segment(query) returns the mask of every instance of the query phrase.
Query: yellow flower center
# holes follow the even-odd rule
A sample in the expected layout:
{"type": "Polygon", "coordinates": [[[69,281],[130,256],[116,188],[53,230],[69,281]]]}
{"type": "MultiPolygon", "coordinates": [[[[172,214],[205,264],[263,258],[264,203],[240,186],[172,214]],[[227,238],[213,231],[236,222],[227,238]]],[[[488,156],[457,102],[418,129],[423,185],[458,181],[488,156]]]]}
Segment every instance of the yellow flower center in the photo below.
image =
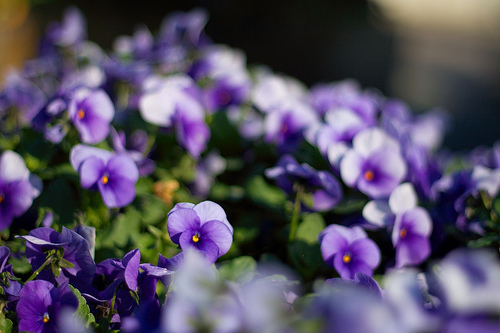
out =
{"type": "Polygon", "coordinates": [[[4,200],[4,199],[3,195],[0,195],[0,202],[1,204],[4,200]]]}
{"type": "Polygon", "coordinates": [[[107,184],[109,180],[108,176],[104,175],[101,179],[101,180],[103,184],[107,184]]]}
{"type": "Polygon", "coordinates": [[[81,109],[80,109],[77,114],[78,119],[83,119],[85,115],[85,112],[81,109]]]}
{"type": "Polygon", "coordinates": [[[343,262],[347,264],[348,263],[351,261],[351,257],[350,254],[345,254],[342,259],[343,259],[343,262]]]}
{"type": "Polygon", "coordinates": [[[42,320],[44,324],[48,323],[50,321],[49,314],[47,313],[45,313],[42,320]]]}
{"type": "Polygon", "coordinates": [[[400,238],[405,238],[407,236],[407,232],[404,228],[400,230],[400,238]]]}
{"type": "Polygon", "coordinates": [[[372,181],[374,178],[374,172],[370,170],[369,170],[365,172],[364,175],[365,180],[370,181],[372,181]]]}
{"type": "Polygon", "coordinates": [[[196,234],[192,236],[192,241],[196,243],[200,240],[200,236],[197,232],[196,234]]]}

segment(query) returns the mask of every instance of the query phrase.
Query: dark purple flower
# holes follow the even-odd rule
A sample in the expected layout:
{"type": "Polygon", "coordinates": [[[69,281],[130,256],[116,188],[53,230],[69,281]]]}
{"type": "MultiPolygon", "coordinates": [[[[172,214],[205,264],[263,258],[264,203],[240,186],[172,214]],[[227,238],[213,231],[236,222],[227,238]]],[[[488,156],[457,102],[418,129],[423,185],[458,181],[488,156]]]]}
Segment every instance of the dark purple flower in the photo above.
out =
{"type": "Polygon", "coordinates": [[[138,180],[139,174],[137,167],[133,160],[128,155],[122,154],[114,154],[108,151],[83,145],[77,145],[71,149],[70,159],[73,168],[79,172],[82,186],[83,188],[95,190],[99,190],[105,204],[110,208],[126,206],[132,202],[135,197],[135,184],[138,180]]]}
{"type": "Polygon", "coordinates": [[[325,211],[334,208],[342,197],[342,189],[337,179],[327,171],[318,171],[304,163],[299,165],[297,161],[290,155],[283,155],[278,162],[277,166],[266,170],[266,176],[272,179],[276,179],[277,185],[290,195],[294,192],[294,186],[296,183],[303,186],[305,192],[311,195],[312,203],[305,202],[306,206],[316,211],[325,211]]]}
{"type": "Polygon", "coordinates": [[[210,201],[205,201],[196,205],[189,203],[178,203],[168,214],[167,226],[169,235],[174,243],[180,245],[183,250],[190,248],[194,248],[204,253],[209,261],[213,263],[221,256],[227,252],[231,246],[233,230],[227,219],[226,215],[222,207],[215,203],[210,201]]]}
{"type": "Polygon", "coordinates": [[[96,144],[102,141],[108,136],[110,129],[110,124],[115,114],[114,106],[108,95],[101,89],[95,90],[91,90],[87,88],[79,88],[73,93],[68,105],[69,117],[79,132],[82,142],[90,144],[96,144]]]}
{"type": "Polygon", "coordinates": [[[90,285],[92,279],[95,271],[95,264],[90,252],[88,243],[82,236],[71,230],[63,227],[61,234],[50,228],[41,227],[30,231],[29,235],[25,236],[17,236],[26,240],[26,256],[34,271],[42,266],[47,259],[49,252],[53,250],[58,250],[61,246],[64,250],[63,259],[73,265],[72,267],[55,262],[52,268],[56,267],[59,275],[55,277],[54,272],[50,265],[39,273],[38,278],[47,280],[60,285],[68,282],[76,287],[90,285]]]}
{"type": "Polygon", "coordinates": [[[356,188],[362,192],[373,198],[377,198],[388,197],[393,190],[403,181],[407,171],[407,167],[405,162],[400,153],[400,148],[398,143],[378,128],[370,128],[358,133],[353,140],[353,148],[347,152],[342,159],[340,165],[341,176],[346,185],[356,188]]]}
{"type": "Polygon", "coordinates": [[[55,287],[51,282],[41,280],[27,282],[19,294],[20,298],[17,305],[16,310],[19,320],[19,331],[26,331],[38,333],[45,333],[56,332],[61,313],[66,309],[70,309],[74,312],[78,307],[78,300],[66,283],[59,287],[55,287]]]}
{"type": "Polygon", "coordinates": [[[221,75],[213,79],[214,80],[213,84],[204,90],[203,95],[204,106],[211,112],[214,112],[220,109],[224,109],[233,106],[239,106],[249,97],[251,84],[246,72],[240,71],[238,72],[234,72],[221,75]]]}
{"type": "Polygon", "coordinates": [[[372,240],[368,238],[366,232],[361,228],[356,226],[349,228],[338,225],[330,225],[321,232],[318,237],[323,258],[328,265],[335,268],[341,277],[345,279],[354,279],[355,273],[360,272],[370,276],[373,274],[373,270],[380,264],[380,251],[377,246],[372,240]]]}
{"type": "Polygon", "coordinates": [[[9,150],[4,152],[0,156],[0,231],[9,227],[14,217],[18,217],[25,213],[32,204],[33,200],[39,195],[42,187],[42,181],[36,176],[31,174],[27,168],[23,159],[20,155],[9,150]]]}

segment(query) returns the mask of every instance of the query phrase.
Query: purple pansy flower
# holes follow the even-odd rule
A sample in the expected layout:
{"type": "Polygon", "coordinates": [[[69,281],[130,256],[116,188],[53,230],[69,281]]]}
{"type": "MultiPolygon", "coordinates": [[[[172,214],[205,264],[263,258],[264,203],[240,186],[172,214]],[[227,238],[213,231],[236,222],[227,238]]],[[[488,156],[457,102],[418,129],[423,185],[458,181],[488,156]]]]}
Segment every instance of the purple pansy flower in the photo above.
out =
{"type": "Polygon", "coordinates": [[[384,132],[377,128],[369,128],[358,133],[353,140],[353,148],[346,152],[340,163],[340,168],[341,176],[346,185],[356,188],[362,192],[373,198],[388,197],[394,189],[403,181],[407,171],[406,163],[400,153],[400,147],[398,143],[384,132]]]}
{"type": "Polygon", "coordinates": [[[330,266],[335,268],[339,274],[343,279],[354,279],[355,273],[360,272],[370,276],[373,274],[373,270],[380,264],[380,251],[375,243],[368,237],[366,233],[361,227],[355,226],[350,228],[338,225],[330,225],[321,232],[318,237],[324,261],[330,266]]]}
{"type": "Polygon", "coordinates": [[[168,214],[167,226],[169,235],[174,243],[180,245],[183,250],[190,248],[194,248],[204,253],[209,261],[213,263],[221,256],[227,252],[231,246],[232,240],[233,229],[228,221],[225,213],[221,206],[211,201],[205,201],[196,205],[189,203],[178,203],[168,214]]]}
{"type": "Polygon", "coordinates": [[[61,234],[50,228],[42,227],[30,231],[29,235],[17,237],[26,239],[26,256],[31,265],[34,270],[38,269],[47,260],[47,251],[56,250],[61,247],[64,249],[63,259],[71,263],[74,267],[67,267],[61,266],[59,276],[54,276],[53,270],[47,268],[39,273],[38,277],[55,283],[61,284],[69,282],[76,287],[88,285],[91,283],[96,267],[89,249],[89,244],[82,236],[71,230],[63,227],[61,234]]]}
{"type": "Polygon", "coordinates": [[[290,195],[294,192],[294,185],[297,183],[303,186],[306,193],[310,193],[312,197],[312,205],[308,202],[310,208],[316,211],[324,211],[329,210],[336,206],[342,198],[342,190],[339,182],[333,175],[326,171],[318,171],[305,163],[299,165],[297,161],[290,155],[284,155],[280,159],[275,167],[266,170],[266,176],[272,179],[276,179],[277,185],[290,195]]]}
{"type": "Polygon", "coordinates": [[[423,208],[417,206],[418,198],[413,186],[411,183],[403,183],[394,189],[389,198],[388,202],[384,200],[373,200],[366,204],[363,210],[363,217],[369,222],[379,227],[385,227],[392,231],[391,239],[396,250],[396,267],[401,267],[407,265],[414,265],[423,262],[430,254],[431,250],[429,238],[432,231],[432,221],[427,211],[423,208]]]}
{"type": "Polygon", "coordinates": [[[43,185],[40,179],[29,172],[22,157],[15,152],[9,150],[4,152],[0,156],[0,231],[9,227],[14,217],[18,217],[25,213],[32,204],[33,200],[39,195],[43,185]]]}
{"type": "Polygon", "coordinates": [[[132,202],[135,197],[135,184],[140,176],[136,165],[132,159],[126,154],[114,154],[111,152],[97,148],[83,145],[78,145],[72,148],[70,156],[71,163],[74,169],[78,171],[83,188],[95,190],[99,190],[106,206],[110,208],[126,206],[132,202]]]}
{"type": "Polygon", "coordinates": [[[79,132],[82,142],[90,144],[95,144],[101,142],[108,136],[110,129],[110,124],[115,114],[114,106],[108,95],[101,89],[95,90],[91,90],[87,88],[78,88],[73,94],[71,99],[68,104],[69,117],[79,132]]]}
{"type": "Polygon", "coordinates": [[[19,318],[19,331],[26,331],[38,333],[45,333],[56,332],[59,320],[59,317],[64,309],[70,309],[74,312],[78,307],[78,300],[66,283],[59,287],[55,287],[51,282],[41,280],[30,281],[24,286],[19,295],[20,297],[16,309],[17,314],[19,318]]]}

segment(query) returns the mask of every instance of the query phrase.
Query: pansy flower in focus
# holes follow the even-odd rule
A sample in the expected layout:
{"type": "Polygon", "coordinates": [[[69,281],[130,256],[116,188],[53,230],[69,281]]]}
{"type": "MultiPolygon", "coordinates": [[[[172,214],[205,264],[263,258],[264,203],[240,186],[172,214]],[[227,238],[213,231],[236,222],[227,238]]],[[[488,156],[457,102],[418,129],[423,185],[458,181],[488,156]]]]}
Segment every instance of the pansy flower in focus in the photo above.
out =
{"type": "Polygon", "coordinates": [[[168,214],[167,226],[169,235],[173,242],[179,245],[184,250],[191,248],[197,249],[205,254],[208,260],[213,263],[221,256],[228,252],[233,240],[233,228],[228,221],[225,213],[221,206],[211,201],[205,201],[196,205],[189,203],[178,203],[168,214]]]}

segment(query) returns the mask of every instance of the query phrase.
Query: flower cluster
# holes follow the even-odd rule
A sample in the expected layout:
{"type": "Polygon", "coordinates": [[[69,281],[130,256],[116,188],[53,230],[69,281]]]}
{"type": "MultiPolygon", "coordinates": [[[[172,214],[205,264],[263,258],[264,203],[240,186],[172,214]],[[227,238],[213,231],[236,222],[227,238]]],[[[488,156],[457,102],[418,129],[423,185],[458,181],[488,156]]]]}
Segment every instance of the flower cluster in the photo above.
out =
{"type": "Polygon", "coordinates": [[[119,36],[110,52],[87,40],[86,19],[77,8],[69,8],[61,22],[49,25],[37,56],[6,78],[0,92],[0,331],[45,332],[375,332],[499,332],[500,316],[500,144],[456,155],[441,148],[448,117],[438,109],[415,115],[404,102],[363,89],[352,79],[307,87],[296,79],[275,73],[263,66],[248,66],[243,52],[211,41],[203,31],[209,15],[201,9],[168,15],[155,35],[143,26],[129,36],[119,36]]]}

